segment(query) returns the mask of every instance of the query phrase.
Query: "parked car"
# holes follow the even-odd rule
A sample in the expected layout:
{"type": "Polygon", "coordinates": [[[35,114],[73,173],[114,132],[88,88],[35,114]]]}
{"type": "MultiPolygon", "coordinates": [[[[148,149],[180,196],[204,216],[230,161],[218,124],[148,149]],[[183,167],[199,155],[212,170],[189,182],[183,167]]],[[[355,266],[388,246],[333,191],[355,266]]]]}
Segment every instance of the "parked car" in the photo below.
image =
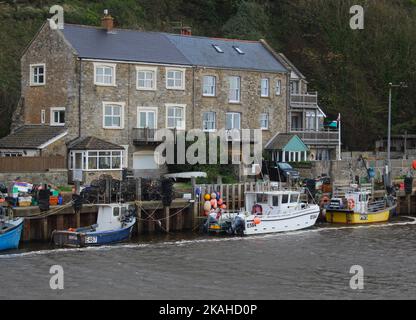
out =
{"type": "Polygon", "coordinates": [[[287,182],[289,176],[292,181],[297,180],[299,180],[300,176],[299,171],[295,170],[290,164],[286,163],[277,163],[277,169],[278,169],[280,174],[280,178],[283,182],[287,182]]]}

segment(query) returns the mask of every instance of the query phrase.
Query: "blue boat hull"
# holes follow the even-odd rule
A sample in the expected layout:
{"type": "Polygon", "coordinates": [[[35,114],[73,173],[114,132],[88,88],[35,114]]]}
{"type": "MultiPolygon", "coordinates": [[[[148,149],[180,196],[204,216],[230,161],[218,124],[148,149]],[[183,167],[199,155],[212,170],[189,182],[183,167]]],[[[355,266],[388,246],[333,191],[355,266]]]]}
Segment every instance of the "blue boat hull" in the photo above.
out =
{"type": "Polygon", "coordinates": [[[55,231],[53,235],[53,240],[56,245],[62,247],[76,247],[97,246],[111,244],[125,241],[129,240],[131,235],[135,220],[124,228],[117,230],[104,231],[85,232],[59,231],[55,231]]]}
{"type": "Polygon", "coordinates": [[[5,233],[0,235],[0,251],[12,249],[16,249],[18,248],[23,228],[23,224],[24,220],[20,219],[21,220],[17,226],[13,228],[9,231],[5,233]]]}

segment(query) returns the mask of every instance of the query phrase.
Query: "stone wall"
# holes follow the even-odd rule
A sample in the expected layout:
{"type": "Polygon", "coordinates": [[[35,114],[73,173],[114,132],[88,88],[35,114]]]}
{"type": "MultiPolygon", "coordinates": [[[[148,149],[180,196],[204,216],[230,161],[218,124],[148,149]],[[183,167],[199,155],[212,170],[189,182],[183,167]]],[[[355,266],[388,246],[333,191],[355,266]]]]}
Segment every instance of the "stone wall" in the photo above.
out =
{"type": "Polygon", "coordinates": [[[94,62],[85,60],[82,64],[82,112],[81,135],[86,136],[91,135],[121,145],[129,145],[129,167],[132,167],[132,156],[134,152],[148,150],[149,146],[138,147],[133,144],[132,130],[138,126],[138,108],[143,107],[157,108],[157,128],[166,128],[166,104],[174,104],[185,105],[186,131],[193,128],[202,129],[202,115],[204,111],[215,111],[217,116],[216,123],[218,129],[225,128],[225,112],[237,112],[241,113],[242,128],[260,128],[260,113],[269,113],[269,130],[263,130],[263,141],[264,145],[276,132],[286,132],[286,103],[287,91],[286,75],[282,73],[266,73],[246,71],[227,70],[185,67],[185,90],[166,90],[166,66],[157,66],[157,77],[156,90],[143,91],[136,88],[136,67],[156,67],[129,63],[116,63],[116,86],[98,86],[94,84],[94,62]],[[124,122],[121,129],[103,129],[103,102],[112,102],[124,104],[124,122]],[[229,85],[228,76],[241,76],[241,103],[229,103],[228,98],[229,85]],[[203,75],[212,75],[216,77],[216,97],[203,97],[202,92],[203,75]],[[264,98],[260,97],[260,82],[262,78],[270,78],[270,97],[264,98]],[[280,96],[275,94],[276,80],[281,80],[282,91],[280,96]]]}
{"type": "MultiPolygon", "coordinates": [[[[94,136],[122,146],[128,146],[128,167],[133,167],[133,152],[145,150],[150,146],[137,146],[133,144],[132,130],[137,127],[138,107],[152,107],[157,109],[157,128],[166,128],[166,104],[180,104],[186,106],[186,130],[194,128],[202,128],[202,112],[213,111],[217,114],[217,129],[225,128],[225,112],[241,112],[241,128],[260,128],[260,113],[269,113],[269,129],[263,131],[263,144],[278,132],[285,132],[287,124],[287,91],[289,87],[287,74],[237,70],[204,68],[187,66],[182,67],[185,71],[185,90],[170,90],[166,88],[166,70],[169,66],[162,65],[154,66],[135,63],[113,62],[116,66],[116,86],[98,86],[94,84],[94,62],[89,60],[79,60],[59,30],[51,30],[46,22],[21,58],[22,82],[22,97],[24,101],[23,107],[16,112],[16,117],[21,114],[26,124],[39,124],[41,120],[41,110],[46,110],[46,125],[50,124],[50,107],[66,107],[66,125],[69,134],[61,141],[65,143],[77,137],[80,131],[81,136],[94,136]],[[124,120],[122,129],[103,129],[103,102],[124,103],[124,120]],[[136,67],[157,68],[157,90],[143,91],[136,88],[136,67]],[[46,63],[46,85],[30,86],[30,64],[46,63]],[[241,102],[236,104],[229,103],[228,98],[229,85],[228,76],[241,76],[241,102]],[[202,97],[202,83],[204,74],[216,76],[216,97],[202,97]],[[260,97],[261,78],[269,78],[270,96],[266,98],[260,97]],[[275,95],[276,80],[281,80],[281,95],[275,95]],[[79,118],[79,106],[82,110],[79,118]]],[[[66,155],[65,144],[51,146],[46,153],[66,155]]]]}
{"type": "Polygon", "coordinates": [[[16,113],[24,117],[23,123],[28,124],[41,124],[41,111],[45,109],[46,125],[50,125],[50,108],[55,107],[65,107],[66,111],[66,125],[69,129],[69,134],[63,139],[67,141],[74,138],[78,135],[78,98],[77,63],[71,47],[67,44],[60,30],[51,30],[48,22],[46,22],[21,58],[21,95],[23,99],[23,110],[17,110],[16,113]],[[30,86],[30,64],[45,64],[45,85],[30,86]]]}
{"type": "Polygon", "coordinates": [[[14,181],[18,177],[20,177],[20,180],[34,184],[41,184],[45,183],[49,184],[53,186],[64,186],[68,185],[68,170],[64,169],[55,169],[57,170],[52,170],[45,172],[22,172],[4,173],[0,172],[0,182],[6,183],[7,186],[9,182],[14,181]]]}
{"type": "MultiPolygon", "coordinates": [[[[344,160],[340,161],[317,161],[312,163],[312,169],[303,169],[299,170],[303,178],[315,178],[319,176],[326,175],[330,176],[336,183],[347,183],[356,176],[363,177],[367,177],[367,173],[363,163],[356,160],[344,160]]],[[[409,173],[416,175],[415,170],[411,170],[412,162],[414,160],[391,160],[392,168],[392,178],[394,179],[405,175],[409,173]]],[[[384,160],[380,160],[376,161],[367,161],[367,167],[375,168],[376,180],[380,180],[383,175],[385,166],[384,164],[384,160]]]]}

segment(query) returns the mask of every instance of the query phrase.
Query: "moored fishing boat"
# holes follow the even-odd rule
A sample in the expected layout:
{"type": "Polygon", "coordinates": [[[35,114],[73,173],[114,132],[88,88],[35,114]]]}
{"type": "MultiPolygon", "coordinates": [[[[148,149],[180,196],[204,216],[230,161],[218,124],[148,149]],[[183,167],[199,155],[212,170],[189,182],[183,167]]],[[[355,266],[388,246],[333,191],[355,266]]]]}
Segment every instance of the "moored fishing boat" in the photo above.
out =
{"type": "Polygon", "coordinates": [[[262,191],[246,192],[245,197],[245,208],[237,212],[232,212],[228,211],[212,213],[209,215],[205,227],[206,231],[211,232],[225,232],[229,234],[249,235],[284,232],[293,231],[307,228],[315,225],[317,219],[319,215],[320,209],[318,205],[301,202],[300,197],[301,195],[299,191],[281,190],[277,191],[262,191]]]}
{"type": "Polygon", "coordinates": [[[385,222],[389,220],[395,210],[397,205],[394,197],[389,195],[385,195],[377,197],[368,189],[364,188],[350,188],[343,196],[335,195],[331,200],[325,211],[326,221],[331,223],[346,224],[365,224],[385,222]]]}
{"type": "Polygon", "coordinates": [[[131,208],[128,204],[116,204],[99,204],[98,207],[97,223],[90,226],[81,228],[58,231],[54,231],[52,235],[53,240],[56,246],[65,247],[75,247],[96,246],[126,241],[130,239],[133,227],[136,223],[135,210],[131,208]]]}
{"type": "Polygon", "coordinates": [[[18,248],[23,228],[24,218],[15,218],[5,215],[5,210],[0,207],[0,251],[12,249],[16,249],[18,248]]]}

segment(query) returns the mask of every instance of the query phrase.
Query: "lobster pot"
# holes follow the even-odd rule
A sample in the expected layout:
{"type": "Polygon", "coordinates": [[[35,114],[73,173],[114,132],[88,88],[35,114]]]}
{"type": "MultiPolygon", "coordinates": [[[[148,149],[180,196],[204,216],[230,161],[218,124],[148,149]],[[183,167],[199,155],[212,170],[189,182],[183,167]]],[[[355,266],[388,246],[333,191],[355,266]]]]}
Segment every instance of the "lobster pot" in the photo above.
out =
{"type": "Polygon", "coordinates": [[[404,180],[404,184],[405,192],[407,195],[411,195],[412,194],[413,182],[413,177],[406,177],[404,180]]]}

